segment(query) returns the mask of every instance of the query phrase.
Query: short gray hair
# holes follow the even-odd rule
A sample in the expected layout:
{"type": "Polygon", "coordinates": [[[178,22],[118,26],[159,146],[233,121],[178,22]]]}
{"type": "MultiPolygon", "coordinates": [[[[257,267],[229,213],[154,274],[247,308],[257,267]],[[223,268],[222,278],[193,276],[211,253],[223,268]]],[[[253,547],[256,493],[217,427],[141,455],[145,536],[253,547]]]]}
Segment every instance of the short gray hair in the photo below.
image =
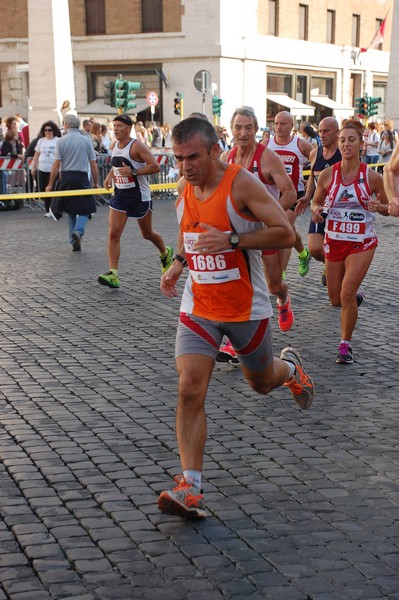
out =
{"type": "Polygon", "coordinates": [[[66,125],[70,128],[74,128],[79,129],[80,127],[80,119],[76,116],[72,114],[66,114],[63,119],[64,126],[65,125],[66,125]]]}
{"type": "Polygon", "coordinates": [[[237,115],[240,115],[248,117],[252,119],[256,130],[258,130],[258,121],[253,108],[249,106],[244,105],[236,109],[233,114],[231,118],[230,125],[231,129],[233,128],[233,124],[234,120],[237,115]]]}
{"type": "Polygon", "coordinates": [[[206,119],[194,117],[190,117],[181,121],[173,127],[172,134],[172,141],[179,145],[187,142],[194,136],[198,134],[200,135],[207,149],[208,153],[210,153],[211,149],[214,144],[219,144],[219,139],[212,124],[206,119]]]}

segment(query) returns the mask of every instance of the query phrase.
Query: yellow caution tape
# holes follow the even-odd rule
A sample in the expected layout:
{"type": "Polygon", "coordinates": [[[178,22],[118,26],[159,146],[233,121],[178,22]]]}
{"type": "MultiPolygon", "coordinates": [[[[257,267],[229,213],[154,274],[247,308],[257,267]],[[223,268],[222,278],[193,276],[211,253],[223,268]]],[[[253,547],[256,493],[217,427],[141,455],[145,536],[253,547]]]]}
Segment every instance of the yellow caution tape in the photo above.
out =
{"type": "MultiPolygon", "coordinates": [[[[69,196],[97,195],[112,194],[114,189],[98,188],[92,188],[94,189],[70,190],[61,191],[41,192],[22,193],[8,194],[0,194],[0,201],[22,199],[36,199],[41,198],[69,196]]],[[[166,183],[162,184],[153,184],[149,186],[152,191],[159,191],[177,189],[177,183],[166,183]]]]}

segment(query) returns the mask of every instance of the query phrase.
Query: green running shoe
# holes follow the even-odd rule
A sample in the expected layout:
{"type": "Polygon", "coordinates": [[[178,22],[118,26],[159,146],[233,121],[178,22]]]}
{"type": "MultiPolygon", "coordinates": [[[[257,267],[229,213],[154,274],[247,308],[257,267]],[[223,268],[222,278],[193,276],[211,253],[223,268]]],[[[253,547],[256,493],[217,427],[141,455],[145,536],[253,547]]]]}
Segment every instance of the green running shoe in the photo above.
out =
{"type": "Polygon", "coordinates": [[[119,288],[120,286],[120,281],[117,275],[116,275],[111,271],[108,272],[104,274],[103,274],[98,277],[98,282],[102,285],[109,286],[107,287],[114,288],[119,288]]]}
{"type": "Polygon", "coordinates": [[[300,275],[300,276],[304,276],[308,273],[309,267],[309,263],[311,259],[311,255],[308,249],[306,247],[306,257],[302,258],[298,256],[299,260],[298,270],[300,275]]]}
{"type": "Polygon", "coordinates": [[[166,246],[166,250],[164,254],[160,256],[161,267],[162,273],[165,273],[173,263],[173,248],[170,246],[166,246]]]}

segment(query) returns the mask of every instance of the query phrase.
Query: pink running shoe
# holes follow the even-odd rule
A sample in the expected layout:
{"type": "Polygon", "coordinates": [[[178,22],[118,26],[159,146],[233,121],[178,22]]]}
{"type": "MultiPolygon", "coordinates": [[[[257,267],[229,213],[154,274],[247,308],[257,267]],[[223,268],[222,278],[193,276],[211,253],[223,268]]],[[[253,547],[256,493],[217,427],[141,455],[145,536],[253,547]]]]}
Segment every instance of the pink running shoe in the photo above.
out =
{"type": "Polygon", "coordinates": [[[227,362],[233,364],[238,364],[239,362],[236,352],[231,344],[230,340],[227,340],[227,343],[223,346],[220,347],[216,357],[216,362],[227,362]]]}
{"type": "Polygon", "coordinates": [[[278,324],[282,332],[286,332],[290,330],[294,322],[294,315],[292,310],[289,296],[287,296],[287,302],[282,306],[277,302],[278,314],[278,324]]]}

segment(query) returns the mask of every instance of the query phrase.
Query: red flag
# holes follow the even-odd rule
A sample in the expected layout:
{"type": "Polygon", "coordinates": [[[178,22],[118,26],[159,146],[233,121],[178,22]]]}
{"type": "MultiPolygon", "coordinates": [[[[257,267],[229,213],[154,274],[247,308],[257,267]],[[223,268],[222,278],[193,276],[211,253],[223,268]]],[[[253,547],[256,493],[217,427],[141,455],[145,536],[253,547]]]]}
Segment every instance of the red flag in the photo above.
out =
{"type": "Polygon", "coordinates": [[[384,39],[384,34],[387,16],[388,16],[388,12],[372,40],[367,48],[360,48],[359,53],[366,52],[370,49],[376,48],[381,44],[383,43],[384,39]]]}

